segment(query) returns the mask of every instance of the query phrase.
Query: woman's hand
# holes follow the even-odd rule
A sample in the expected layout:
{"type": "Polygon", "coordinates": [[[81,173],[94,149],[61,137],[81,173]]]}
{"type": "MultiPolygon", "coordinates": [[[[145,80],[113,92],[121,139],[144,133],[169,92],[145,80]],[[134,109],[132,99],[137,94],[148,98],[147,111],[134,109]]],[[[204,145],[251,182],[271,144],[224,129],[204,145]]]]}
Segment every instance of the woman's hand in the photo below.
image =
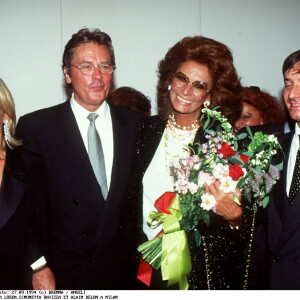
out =
{"type": "Polygon", "coordinates": [[[220,183],[217,179],[215,182],[210,185],[205,185],[205,192],[212,195],[216,200],[216,214],[217,214],[225,218],[229,223],[232,227],[236,227],[240,225],[242,216],[242,209],[234,200],[235,195],[239,200],[240,203],[242,196],[240,190],[238,189],[235,190],[235,194],[230,194],[223,192],[225,191],[220,190],[220,183]]]}

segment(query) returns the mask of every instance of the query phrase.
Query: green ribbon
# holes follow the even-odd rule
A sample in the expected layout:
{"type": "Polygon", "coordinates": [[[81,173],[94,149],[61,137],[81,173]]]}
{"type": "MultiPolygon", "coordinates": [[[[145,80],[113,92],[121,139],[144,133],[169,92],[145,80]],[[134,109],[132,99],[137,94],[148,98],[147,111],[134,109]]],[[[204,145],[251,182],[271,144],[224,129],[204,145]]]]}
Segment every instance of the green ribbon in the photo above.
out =
{"type": "Polygon", "coordinates": [[[178,283],[181,290],[187,290],[188,288],[187,274],[189,274],[191,270],[191,261],[187,238],[186,237],[185,231],[181,230],[179,222],[182,217],[180,202],[180,197],[176,195],[169,206],[168,211],[172,214],[168,214],[156,212],[151,212],[148,218],[147,222],[150,227],[154,228],[162,224],[164,233],[162,237],[162,246],[161,269],[163,280],[168,280],[168,286],[178,283]]]}
{"type": "Polygon", "coordinates": [[[191,261],[189,249],[185,231],[182,230],[163,235],[162,244],[161,270],[163,280],[168,280],[168,286],[175,285],[173,284],[179,283],[179,288],[182,290],[187,290],[189,285],[188,284],[187,276],[191,271],[191,261]]]}

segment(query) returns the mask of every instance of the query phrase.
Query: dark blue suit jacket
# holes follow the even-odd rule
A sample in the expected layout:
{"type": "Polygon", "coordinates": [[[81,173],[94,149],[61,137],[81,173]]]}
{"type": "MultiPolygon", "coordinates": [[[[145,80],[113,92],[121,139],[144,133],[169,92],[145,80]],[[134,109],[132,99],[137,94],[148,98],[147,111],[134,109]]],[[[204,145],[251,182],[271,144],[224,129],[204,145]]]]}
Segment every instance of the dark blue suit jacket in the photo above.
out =
{"type": "MultiPolygon", "coordinates": [[[[130,233],[129,218],[129,206],[124,199],[124,195],[135,161],[137,128],[143,115],[123,107],[110,105],[112,120],[114,143],[114,153],[111,183],[107,199],[105,202],[95,176],[69,101],[59,105],[34,112],[20,118],[17,129],[18,136],[23,140],[23,148],[35,152],[42,158],[42,171],[39,175],[39,191],[36,195],[36,220],[38,236],[39,254],[46,256],[47,261],[55,276],[58,289],[124,289],[130,287],[126,284],[129,277],[130,263],[129,255],[130,248],[128,242],[130,233]]],[[[30,169],[30,160],[25,158],[25,165],[30,169]]]]}
{"type": "Polygon", "coordinates": [[[286,191],[287,167],[291,143],[293,137],[294,131],[278,137],[286,156],[283,170],[281,173],[281,178],[272,191],[269,204],[263,218],[258,217],[258,223],[255,231],[250,272],[249,284],[249,288],[254,289],[287,289],[296,290],[300,289],[300,191],[298,191],[292,206],[289,204],[286,191]]]}

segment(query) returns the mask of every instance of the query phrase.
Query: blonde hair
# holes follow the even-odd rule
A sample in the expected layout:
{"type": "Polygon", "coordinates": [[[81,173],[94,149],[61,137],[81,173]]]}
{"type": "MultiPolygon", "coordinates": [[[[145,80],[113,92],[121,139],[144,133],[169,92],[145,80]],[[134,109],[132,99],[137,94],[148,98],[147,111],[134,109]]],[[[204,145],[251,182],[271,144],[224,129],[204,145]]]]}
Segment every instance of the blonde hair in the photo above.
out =
{"type": "MultiPolygon", "coordinates": [[[[15,138],[16,120],[15,106],[13,98],[8,88],[2,79],[0,77],[0,110],[2,110],[2,112],[7,114],[9,118],[8,122],[8,126],[11,136],[10,144],[13,148],[14,147],[21,145],[21,141],[20,141],[15,138]]],[[[6,149],[7,146],[4,137],[4,132],[2,124],[1,123],[2,129],[2,138],[1,143],[2,149],[6,149]]]]}

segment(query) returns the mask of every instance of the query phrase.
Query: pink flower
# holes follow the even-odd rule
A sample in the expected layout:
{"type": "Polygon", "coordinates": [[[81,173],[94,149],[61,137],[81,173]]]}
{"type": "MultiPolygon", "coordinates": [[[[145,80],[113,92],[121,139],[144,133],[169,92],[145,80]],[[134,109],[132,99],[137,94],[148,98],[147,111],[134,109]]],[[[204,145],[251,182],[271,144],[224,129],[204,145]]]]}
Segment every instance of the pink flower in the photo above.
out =
{"type": "Polygon", "coordinates": [[[186,194],[188,190],[188,186],[189,182],[186,180],[181,178],[179,179],[175,182],[175,190],[182,194],[186,194]]]}
{"type": "Polygon", "coordinates": [[[211,162],[212,171],[212,175],[217,179],[221,179],[228,176],[229,170],[229,169],[228,165],[224,165],[220,163],[211,162]]]}
{"type": "Polygon", "coordinates": [[[206,183],[208,185],[212,184],[215,180],[215,178],[207,173],[203,171],[200,171],[198,175],[198,186],[201,187],[206,183]]]}
{"type": "Polygon", "coordinates": [[[188,184],[188,189],[192,195],[196,193],[199,187],[198,186],[198,185],[192,182],[188,184]]]}

